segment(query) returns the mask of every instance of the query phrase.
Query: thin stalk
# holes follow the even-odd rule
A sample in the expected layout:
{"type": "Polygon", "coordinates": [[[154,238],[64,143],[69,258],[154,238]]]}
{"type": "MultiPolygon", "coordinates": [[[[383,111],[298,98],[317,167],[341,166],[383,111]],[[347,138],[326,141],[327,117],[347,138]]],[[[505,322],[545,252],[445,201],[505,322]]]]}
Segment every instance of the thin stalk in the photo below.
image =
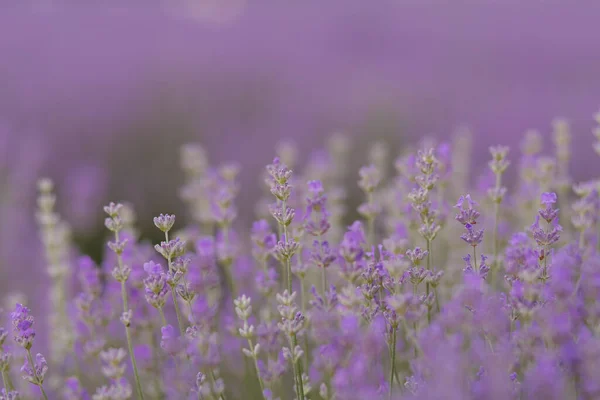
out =
{"type": "Polygon", "coordinates": [[[36,384],[40,389],[45,400],[48,400],[48,397],[44,389],[36,370],[34,361],[33,360],[30,349],[27,349],[27,356],[31,369],[32,369],[35,380],[37,382],[36,384]]]}
{"type": "MultiPolygon", "coordinates": [[[[128,350],[134,373],[136,388],[138,395],[139,399],[144,399],[144,397],[140,381],[139,374],[135,357],[133,350],[131,334],[129,326],[125,326],[128,350]]],[[[125,282],[121,282],[121,289],[124,307],[125,312],[129,311],[128,310],[127,302],[127,295],[126,291],[125,282]]]]}
{"type": "MultiPolygon", "coordinates": [[[[493,287],[496,271],[499,267],[498,259],[499,247],[498,230],[500,214],[500,204],[496,199],[494,202],[494,218],[493,241],[493,267],[491,273],[490,282],[493,287]]],[[[495,183],[496,193],[500,192],[499,191],[501,186],[501,174],[496,173],[496,185],[495,183]]]]}
{"type": "Polygon", "coordinates": [[[175,288],[172,288],[171,292],[174,305],[179,329],[182,336],[185,334],[185,330],[182,319],[181,314],[178,303],[178,300],[174,290],[173,289],[175,288]]]}
{"type": "Polygon", "coordinates": [[[7,371],[2,370],[2,374],[1,372],[4,387],[6,391],[6,392],[10,392],[13,389],[9,383],[8,376],[6,372],[7,371]]]}
{"type": "Polygon", "coordinates": [[[392,337],[391,360],[391,369],[390,373],[389,394],[389,399],[391,400],[392,399],[393,389],[393,382],[395,374],[396,352],[396,334],[397,328],[393,326],[392,331],[392,337]]]}
{"type": "MultiPolygon", "coordinates": [[[[290,258],[286,259],[286,268],[285,268],[287,276],[287,285],[288,293],[291,294],[292,292],[292,276],[290,258]]],[[[284,223],[283,227],[283,237],[285,241],[284,245],[285,244],[287,244],[288,240],[288,236],[287,227],[284,223]]],[[[286,201],[282,201],[282,212],[285,213],[286,207],[286,201]]]]}
{"type": "MultiPolygon", "coordinates": [[[[375,218],[371,217],[367,217],[367,238],[370,245],[375,245],[375,218]]],[[[373,200],[373,195],[370,191],[368,194],[367,192],[367,202],[368,204],[372,204],[373,200]]]]}
{"type": "MultiPolygon", "coordinates": [[[[14,386],[12,382],[12,380],[10,376],[7,372],[8,371],[2,371],[2,377],[5,389],[8,391],[14,390],[14,386]]],[[[0,352],[4,351],[4,350],[1,345],[0,348],[0,352]]]]}
{"type": "MultiPolygon", "coordinates": [[[[431,240],[427,239],[427,270],[430,271],[431,269],[431,240]]],[[[429,306],[427,308],[427,318],[429,325],[431,322],[431,310],[429,306]]],[[[426,295],[428,296],[430,292],[430,283],[426,281],[426,295]]]]}
{"type": "Polygon", "coordinates": [[[327,301],[326,295],[327,287],[327,272],[326,268],[322,268],[322,280],[323,290],[324,300],[327,301]]]}
{"type": "Polygon", "coordinates": [[[479,271],[478,271],[476,251],[476,246],[473,246],[473,252],[474,270],[477,274],[479,271]]]}
{"type": "MultiPolygon", "coordinates": [[[[236,299],[236,294],[235,281],[233,278],[233,274],[231,269],[232,267],[232,261],[227,257],[227,262],[223,264],[224,273],[228,282],[230,286],[231,294],[232,298],[236,299]]],[[[224,225],[222,229],[222,233],[226,251],[229,251],[229,225],[224,225]]]]}
{"type": "MultiPolygon", "coordinates": [[[[293,364],[293,369],[295,376],[297,393],[299,397],[299,400],[305,400],[304,392],[303,388],[301,368],[300,364],[296,360],[293,364]]],[[[297,344],[297,338],[295,334],[291,334],[291,339],[292,350],[293,352],[297,344]]]]}
{"type": "MultiPolygon", "coordinates": [[[[175,310],[179,329],[182,337],[185,333],[185,327],[184,327],[179,306],[175,289],[174,285],[171,289],[172,300],[173,300],[175,310]]],[[[172,272],[172,262],[170,254],[167,259],[168,266],[168,270],[172,272]]],[[[165,239],[168,244],[169,241],[169,235],[167,230],[165,233],[165,239]]]]}
{"type": "Polygon", "coordinates": [[[264,396],[264,384],[262,378],[261,378],[259,369],[258,365],[258,361],[257,357],[254,353],[254,346],[251,339],[249,337],[247,340],[248,342],[249,348],[253,353],[252,359],[253,357],[253,359],[257,377],[260,386],[261,392],[261,398],[265,399],[266,400],[264,396]]]}
{"type": "MultiPolygon", "coordinates": [[[[135,380],[137,393],[138,393],[138,398],[142,400],[144,399],[144,395],[142,389],[138,371],[137,365],[133,351],[133,347],[132,342],[129,326],[125,325],[126,336],[128,348],[128,352],[129,352],[135,380]]],[[[121,281],[121,291],[122,297],[123,307],[124,313],[129,311],[128,303],[127,290],[126,291],[125,281],[121,281]]],[[[119,269],[122,270],[123,268],[123,262],[121,254],[117,253],[117,258],[119,269]]],[[[119,234],[118,229],[115,233],[115,242],[119,243],[119,234]]]]}
{"type": "Polygon", "coordinates": [[[161,318],[162,326],[167,326],[168,324],[166,319],[165,316],[164,312],[162,308],[158,308],[159,312],[161,318]]]}
{"type": "MultiPolygon", "coordinates": [[[[216,378],[212,369],[210,372],[210,374],[211,380],[213,384],[213,388],[216,384],[216,378]]],[[[220,400],[225,400],[225,396],[222,394],[220,394],[219,397],[220,400]]]]}
{"type": "MultiPolygon", "coordinates": [[[[300,280],[301,303],[301,308],[303,316],[304,315],[306,315],[306,301],[305,290],[304,277],[301,277],[300,280]]],[[[304,364],[305,368],[308,368],[309,362],[309,346],[308,337],[306,334],[304,337],[304,345],[306,350],[304,353],[304,364]]]]}

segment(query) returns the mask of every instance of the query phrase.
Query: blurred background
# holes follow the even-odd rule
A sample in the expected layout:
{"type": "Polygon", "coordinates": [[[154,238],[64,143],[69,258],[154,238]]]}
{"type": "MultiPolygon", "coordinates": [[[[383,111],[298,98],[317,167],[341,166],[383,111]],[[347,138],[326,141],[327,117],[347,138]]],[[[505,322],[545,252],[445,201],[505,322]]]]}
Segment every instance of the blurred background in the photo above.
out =
{"type": "Polygon", "coordinates": [[[492,144],[517,146],[527,128],[540,129],[550,150],[551,120],[562,116],[569,121],[573,134],[572,174],[578,179],[590,178],[598,164],[591,146],[593,117],[600,104],[600,53],[598,49],[600,4],[596,1],[385,1],[370,2],[353,0],[292,2],[231,0],[107,1],[98,7],[89,2],[47,0],[34,2],[3,0],[0,5],[0,160],[2,191],[0,195],[0,291],[21,291],[30,296],[41,290],[45,279],[34,220],[37,178],[48,175],[56,182],[61,214],[72,226],[77,243],[98,257],[102,249],[103,226],[101,206],[111,200],[132,202],[143,226],[150,229],[152,216],[160,212],[185,213],[177,191],[183,180],[178,159],[181,143],[202,142],[214,162],[237,161],[243,166],[238,206],[250,216],[260,191],[262,167],[272,159],[278,141],[291,139],[304,155],[322,145],[333,131],[342,130],[353,138],[356,165],[348,165],[352,175],[365,160],[367,145],[382,138],[398,149],[425,136],[448,138],[461,126],[469,126],[474,139],[473,176],[480,175],[492,144]]]}

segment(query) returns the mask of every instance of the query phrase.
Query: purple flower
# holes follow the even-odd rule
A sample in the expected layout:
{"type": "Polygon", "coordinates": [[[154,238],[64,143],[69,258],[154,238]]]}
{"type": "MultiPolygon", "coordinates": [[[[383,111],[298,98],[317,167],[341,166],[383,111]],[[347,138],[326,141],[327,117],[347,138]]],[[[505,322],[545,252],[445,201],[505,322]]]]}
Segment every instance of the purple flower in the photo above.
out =
{"type": "Polygon", "coordinates": [[[169,291],[168,279],[167,275],[159,264],[152,261],[144,264],[144,270],[148,273],[148,277],[144,279],[145,295],[146,301],[152,306],[158,309],[162,309],[164,307],[169,291]]]}
{"type": "Polygon", "coordinates": [[[24,374],[23,378],[31,383],[35,384],[39,386],[43,383],[46,374],[48,370],[48,366],[46,360],[42,354],[38,353],[36,355],[33,368],[30,366],[29,360],[25,360],[24,364],[21,368],[21,372],[24,374]]]}
{"type": "Polygon", "coordinates": [[[542,204],[548,208],[550,207],[557,202],[557,197],[556,193],[552,192],[546,192],[541,195],[541,204],[542,204]]]}
{"type": "Polygon", "coordinates": [[[478,204],[471,198],[470,193],[465,196],[461,196],[458,201],[454,207],[459,209],[459,213],[454,217],[457,221],[464,225],[475,225],[480,214],[475,208],[478,204]],[[467,205],[465,209],[464,205],[466,199],[467,205]]]}
{"type": "Polygon", "coordinates": [[[30,311],[29,309],[21,304],[17,303],[16,306],[15,311],[11,313],[11,318],[15,333],[14,340],[21,346],[28,350],[30,349],[37,332],[33,328],[34,320],[33,316],[29,315],[30,311]]]}
{"type": "Polygon", "coordinates": [[[475,230],[471,224],[466,224],[465,227],[467,230],[467,232],[461,235],[461,239],[465,241],[468,244],[474,247],[475,247],[480,244],[483,238],[484,230],[475,230]]]}

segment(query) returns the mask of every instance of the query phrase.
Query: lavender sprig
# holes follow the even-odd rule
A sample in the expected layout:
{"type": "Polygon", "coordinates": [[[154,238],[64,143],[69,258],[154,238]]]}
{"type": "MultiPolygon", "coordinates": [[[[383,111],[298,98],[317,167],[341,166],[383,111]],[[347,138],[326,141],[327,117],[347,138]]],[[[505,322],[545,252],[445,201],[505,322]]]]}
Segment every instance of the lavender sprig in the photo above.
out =
{"type": "Polygon", "coordinates": [[[120,319],[125,328],[128,350],[134,374],[137,394],[139,399],[144,400],[144,395],[139,376],[135,355],[133,351],[133,346],[130,328],[132,317],[132,311],[129,307],[128,302],[128,296],[126,284],[131,272],[131,268],[124,264],[122,255],[127,243],[127,239],[121,240],[119,234],[123,228],[123,221],[120,215],[121,210],[123,206],[120,204],[111,203],[103,209],[108,216],[105,220],[105,225],[110,231],[114,233],[114,242],[109,242],[109,246],[116,255],[117,259],[117,265],[112,272],[113,277],[121,284],[121,291],[123,307],[123,312],[120,319]]]}

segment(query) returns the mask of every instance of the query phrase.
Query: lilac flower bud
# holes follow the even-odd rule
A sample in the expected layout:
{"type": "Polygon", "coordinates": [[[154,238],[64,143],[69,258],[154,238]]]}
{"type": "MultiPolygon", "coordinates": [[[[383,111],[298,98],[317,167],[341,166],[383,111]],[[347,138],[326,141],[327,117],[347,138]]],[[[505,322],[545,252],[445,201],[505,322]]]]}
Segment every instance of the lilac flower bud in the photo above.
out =
{"type": "Polygon", "coordinates": [[[292,190],[292,186],[287,183],[281,184],[275,182],[270,186],[270,191],[278,200],[283,201],[287,201],[287,200],[290,196],[292,190]]]}
{"type": "Polygon", "coordinates": [[[252,310],[251,299],[245,295],[243,295],[234,300],[235,311],[239,318],[245,321],[250,317],[252,310]]]}
{"type": "Polygon", "coordinates": [[[531,225],[530,230],[536,243],[541,247],[546,247],[556,243],[560,239],[560,235],[562,231],[562,227],[555,222],[550,230],[546,230],[540,227],[539,223],[540,218],[537,214],[535,222],[531,225]]]}
{"type": "Polygon", "coordinates": [[[489,148],[489,150],[492,156],[492,160],[489,163],[489,167],[496,175],[500,175],[504,173],[510,164],[510,163],[506,158],[509,152],[509,148],[505,146],[493,146],[489,148]]]}
{"type": "Polygon", "coordinates": [[[273,182],[282,185],[286,184],[291,176],[292,172],[286,165],[282,163],[278,157],[274,158],[272,165],[271,163],[266,167],[267,171],[273,182]]]}
{"type": "Polygon", "coordinates": [[[402,294],[396,294],[392,296],[388,296],[385,301],[386,301],[387,306],[393,310],[399,318],[404,318],[407,312],[413,301],[413,296],[409,293],[402,294]]]}
{"type": "Polygon", "coordinates": [[[412,250],[408,250],[406,251],[406,255],[414,266],[419,266],[421,261],[428,255],[428,251],[427,250],[423,250],[419,247],[416,247],[412,250]]]}
{"type": "Polygon", "coordinates": [[[472,200],[470,194],[465,195],[467,196],[461,196],[457,203],[454,207],[459,209],[460,212],[454,217],[457,221],[466,226],[467,224],[472,225],[476,224],[480,214],[475,208],[478,204],[472,200]],[[467,203],[467,208],[464,208],[465,199],[467,203]]]}
{"type": "Polygon", "coordinates": [[[81,384],[77,377],[70,377],[65,380],[65,386],[63,390],[62,395],[64,400],[89,400],[88,394],[81,384]]]}
{"type": "Polygon", "coordinates": [[[381,181],[381,174],[379,170],[373,165],[365,166],[359,170],[360,180],[359,178],[358,186],[366,193],[372,193],[379,185],[381,181]]]}
{"type": "Polygon", "coordinates": [[[173,226],[175,222],[175,215],[165,214],[161,214],[157,217],[154,217],[153,221],[155,226],[162,231],[166,233],[170,231],[173,226]]]}
{"type": "Polygon", "coordinates": [[[108,246],[115,254],[119,255],[123,254],[126,245],[128,241],[127,237],[125,239],[117,241],[112,241],[108,242],[108,246]]]}
{"type": "Polygon", "coordinates": [[[435,222],[428,223],[430,224],[425,223],[420,226],[418,231],[421,236],[430,242],[434,240],[441,229],[440,225],[434,221],[435,222]]]}
{"type": "MultiPolygon", "coordinates": [[[[263,295],[267,296],[273,293],[277,287],[279,282],[278,279],[278,274],[275,268],[270,268],[266,271],[259,271],[255,279],[256,287],[263,295]]],[[[306,273],[306,268],[301,269],[296,266],[292,268],[292,272],[297,275],[301,276],[306,273]]]]}
{"type": "Polygon", "coordinates": [[[419,268],[413,267],[408,270],[409,279],[411,283],[415,286],[419,285],[421,283],[428,277],[430,272],[424,268],[419,268]]]}
{"type": "Polygon", "coordinates": [[[120,348],[110,348],[100,353],[100,358],[103,363],[102,371],[105,376],[111,379],[117,380],[124,376],[125,372],[125,366],[124,361],[127,355],[127,353],[124,349],[120,348]]]}
{"type": "Polygon", "coordinates": [[[9,353],[3,352],[4,353],[0,353],[0,371],[4,372],[8,371],[10,366],[10,362],[13,356],[9,353]]]}
{"type": "Polygon", "coordinates": [[[36,334],[33,328],[34,320],[33,316],[29,315],[30,311],[29,309],[21,304],[17,303],[16,306],[15,311],[11,313],[11,318],[15,333],[14,340],[21,346],[28,350],[32,345],[36,334]]]}
{"type": "Polygon", "coordinates": [[[337,259],[333,251],[329,246],[329,243],[326,241],[321,242],[317,241],[313,241],[313,249],[311,253],[310,258],[311,262],[318,268],[327,268],[337,259]]]}
{"type": "Polygon", "coordinates": [[[170,355],[174,355],[178,353],[181,349],[181,344],[175,330],[172,325],[168,325],[161,328],[161,341],[160,345],[162,349],[170,355]]]}
{"type": "Polygon", "coordinates": [[[186,243],[179,238],[174,239],[167,242],[163,240],[158,246],[158,244],[154,246],[155,250],[160,254],[166,259],[172,259],[181,256],[185,253],[185,249],[186,243]]]}
{"type": "Polygon", "coordinates": [[[339,249],[340,255],[348,262],[355,262],[361,259],[364,253],[362,247],[366,242],[364,232],[362,225],[359,221],[356,221],[345,234],[339,249]]]}
{"type": "Polygon", "coordinates": [[[489,198],[495,203],[496,203],[500,204],[503,200],[505,196],[507,191],[506,187],[498,187],[500,188],[493,187],[495,188],[490,188],[487,193],[488,193],[489,198]]]}
{"type": "Polygon", "coordinates": [[[21,372],[24,374],[23,379],[31,383],[39,386],[43,384],[45,376],[48,370],[48,366],[46,360],[41,353],[36,354],[34,365],[35,371],[31,368],[28,360],[25,360],[24,364],[21,368],[21,372]]]}
{"type": "Polygon", "coordinates": [[[484,230],[475,230],[471,224],[466,224],[465,227],[467,229],[467,233],[465,233],[461,235],[461,239],[463,240],[468,244],[474,247],[475,247],[480,244],[483,238],[484,230]]]}
{"type": "Polygon", "coordinates": [[[279,241],[276,246],[274,252],[275,250],[275,255],[277,259],[281,261],[285,261],[291,259],[295,255],[299,248],[299,243],[292,239],[287,241],[285,237],[283,238],[286,241],[279,241]]]}
{"type": "Polygon", "coordinates": [[[123,228],[123,222],[119,216],[114,216],[116,217],[110,217],[105,219],[105,224],[106,228],[110,230],[112,232],[118,232],[122,230],[123,228]]]}
{"type": "Polygon", "coordinates": [[[19,400],[20,396],[18,391],[7,391],[7,389],[3,388],[0,391],[0,400],[19,400]]]}
{"type": "Polygon", "coordinates": [[[2,327],[0,327],[0,347],[2,347],[3,346],[6,339],[8,335],[8,331],[7,331],[2,327]]]}
{"type": "Polygon", "coordinates": [[[100,276],[100,270],[95,264],[91,258],[84,256],[79,259],[78,262],[79,270],[78,277],[81,284],[85,293],[89,293],[95,297],[98,297],[102,292],[103,287],[102,282],[100,276]]]}
{"type": "Polygon", "coordinates": [[[280,204],[274,204],[270,206],[271,215],[275,218],[279,225],[284,226],[289,226],[293,220],[295,215],[295,210],[289,207],[285,207],[285,211],[280,204]]]}
{"type": "Polygon", "coordinates": [[[426,279],[427,282],[434,288],[435,288],[440,285],[439,284],[444,274],[444,273],[443,269],[439,271],[432,271],[432,272],[426,279]]]}
{"type": "Polygon", "coordinates": [[[381,205],[374,201],[363,203],[358,207],[358,211],[360,215],[367,219],[373,219],[379,215],[381,213],[382,209],[381,205]]]}
{"type": "Polygon", "coordinates": [[[119,216],[121,209],[122,211],[123,205],[121,204],[116,204],[112,201],[109,205],[104,207],[104,212],[110,216],[108,217],[114,218],[118,216],[119,216]]]}
{"type": "Polygon", "coordinates": [[[425,150],[418,150],[417,155],[415,160],[415,164],[422,174],[426,175],[430,175],[433,173],[434,169],[438,162],[435,156],[435,151],[433,148],[429,148],[425,150]]]}
{"type": "Polygon", "coordinates": [[[306,217],[307,219],[304,224],[304,228],[306,232],[313,236],[322,236],[330,230],[331,226],[328,219],[328,215],[325,211],[321,213],[321,217],[316,221],[310,218],[308,213],[306,217]]]}
{"type": "Polygon", "coordinates": [[[188,284],[180,284],[176,286],[176,292],[179,296],[181,299],[190,304],[193,302],[197,295],[197,293],[191,289],[190,284],[191,283],[186,283],[188,284]]]}
{"type": "Polygon", "coordinates": [[[158,309],[162,309],[165,305],[168,294],[167,276],[160,265],[152,262],[144,263],[144,270],[148,273],[148,277],[143,281],[145,288],[145,298],[149,304],[158,309]]]}
{"type": "Polygon", "coordinates": [[[478,266],[477,270],[475,270],[471,262],[471,257],[468,253],[463,259],[465,262],[465,267],[463,270],[465,273],[474,274],[482,278],[482,279],[486,279],[490,269],[489,265],[485,262],[487,261],[487,257],[482,254],[480,257],[481,259],[480,263],[478,266]]]}
{"type": "Polygon", "coordinates": [[[115,266],[112,271],[112,275],[117,281],[122,283],[127,281],[129,277],[131,272],[131,268],[126,265],[121,266],[123,267],[115,266]]]}
{"type": "Polygon", "coordinates": [[[133,313],[131,309],[127,311],[126,311],[121,314],[120,321],[127,327],[129,327],[131,324],[133,313]]]}

